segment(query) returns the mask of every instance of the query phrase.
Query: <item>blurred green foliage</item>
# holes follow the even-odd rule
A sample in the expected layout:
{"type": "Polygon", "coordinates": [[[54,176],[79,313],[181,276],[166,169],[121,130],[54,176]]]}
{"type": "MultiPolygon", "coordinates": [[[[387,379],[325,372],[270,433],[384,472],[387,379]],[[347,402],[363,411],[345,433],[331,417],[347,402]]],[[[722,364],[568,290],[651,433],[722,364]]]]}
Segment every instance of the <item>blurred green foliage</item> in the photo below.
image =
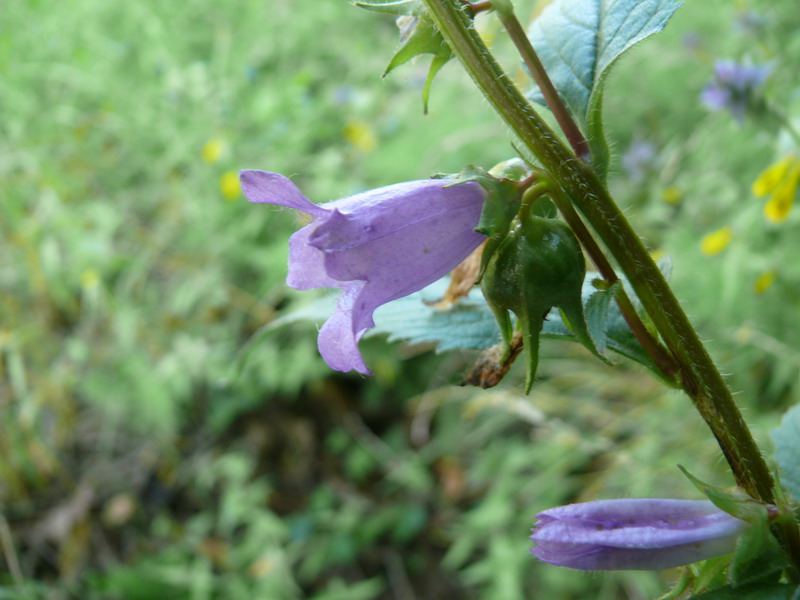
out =
{"type": "MultiPolygon", "coordinates": [[[[285,289],[286,239],[297,224],[289,213],[245,203],[232,176],[239,168],[261,168],[289,174],[312,199],[323,201],[375,186],[461,169],[467,162],[489,167],[514,153],[498,122],[455,63],[445,68],[431,91],[431,115],[423,117],[420,96],[426,64],[405,65],[385,81],[378,79],[398,38],[392,20],[361,12],[342,1],[141,3],[79,0],[70,3],[6,2],[0,22],[0,393],[0,598],[186,599],[559,598],[640,598],[655,596],[675,573],[575,574],[537,564],[528,554],[527,533],[538,510],[575,500],[620,496],[685,496],[693,492],[674,465],[681,462],[701,479],[730,484],[712,439],[686,400],[628,364],[615,371],[574,348],[551,342],[543,348],[541,379],[530,397],[521,396],[520,371],[491,393],[454,387],[473,357],[393,346],[374,338],[362,343],[375,378],[330,373],[316,353],[314,328],[296,324],[254,337],[261,327],[300,305],[304,297],[285,289]]],[[[653,145],[653,164],[637,179],[616,164],[611,184],[650,244],[673,257],[675,287],[737,389],[760,438],[796,396],[800,267],[790,258],[798,217],[770,226],[748,188],[759,172],[786,151],[773,130],[704,111],[696,99],[718,56],[775,64],[767,92],[791,114],[800,113],[800,99],[792,71],[800,55],[797,12],[787,3],[761,1],[735,5],[717,0],[684,6],[664,35],[644,44],[612,72],[606,96],[607,130],[622,158],[632,141],[653,145]],[[733,242],[716,257],[701,254],[700,237],[724,225],[734,228],[733,242]],[[755,278],[772,268],[776,283],[759,293],[753,289],[755,278]],[[749,10],[765,19],[756,26],[740,26],[749,10]]],[[[526,83],[493,18],[479,23],[525,87],[526,83]]]]}

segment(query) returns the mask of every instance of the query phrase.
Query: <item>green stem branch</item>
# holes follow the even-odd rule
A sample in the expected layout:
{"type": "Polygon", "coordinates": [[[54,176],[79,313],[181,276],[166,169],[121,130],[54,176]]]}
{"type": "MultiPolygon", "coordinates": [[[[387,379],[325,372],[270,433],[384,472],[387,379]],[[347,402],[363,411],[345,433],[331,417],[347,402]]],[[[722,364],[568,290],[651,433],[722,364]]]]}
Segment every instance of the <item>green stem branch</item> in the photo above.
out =
{"type": "Polygon", "coordinates": [[[510,2],[499,2],[495,0],[494,4],[500,19],[509,36],[519,52],[531,75],[541,91],[547,105],[564,133],[567,140],[577,156],[582,159],[588,160],[590,156],[589,144],[561,99],[531,43],[522,26],[514,13],[510,2]]]}

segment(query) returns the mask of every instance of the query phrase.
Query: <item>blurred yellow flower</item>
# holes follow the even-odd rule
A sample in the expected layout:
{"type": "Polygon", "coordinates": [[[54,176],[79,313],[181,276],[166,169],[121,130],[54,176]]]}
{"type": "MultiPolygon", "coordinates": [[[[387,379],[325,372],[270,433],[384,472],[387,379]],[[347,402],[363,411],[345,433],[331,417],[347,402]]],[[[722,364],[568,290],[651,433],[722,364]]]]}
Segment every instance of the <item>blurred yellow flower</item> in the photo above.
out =
{"type": "Polygon", "coordinates": [[[91,290],[95,288],[99,285],[100,281],[100,277],[98,273],[95,269],[90,268],[83,271],[80,276],[80,283],[82,288],[86,290],[91,290]]]}
{"type": "Polygon", "coordinates": [[[237,199],[242,191],[240,186],[238,172],[234,171],[227,171],[221,175],[219,184],[220,186],[220,190],[223,195],[229,202],[237,199]]]}
{"type": "Polygon", "coordinates": [[[701,241],[701,249],[702,253],[709,256],[713,256],[722,252],[729,244],[733,237],[733,232],[731,228],[727,226],[719,229],[704,236],[701,241]]]}
{"type": "Polygon", "coordinates": [[[250,576],[255,579],[261,579],[275,570],[275,561],[267,556],[265,556],[258,559],[249,566],[248,571],[250,576]]]}
{"type": "Polygon", "coordinates": [[[668,254],[662,249],[655,249],[650,252],[651,257],[653,261],[658,262],[665,258],[668,254]]]}
{"type": "Polygon", "coordinates": [[[370,153],[376,149],[377,145],[377,139],[373,130],[368,124],[361,121],[351,121],[343,128],[343,136],[348,142],[361,151],[365,153],[370,153]]]}
{"type": "Polygon", "coordinates": [[[677,205],[681,203],[683,199],[683,192],[681,188],[677,186],[669,186],[663,190],[662,194],[663,200],[667,203],[671,205],[677,205]]]}
{"type": "Polygon", "coordinates": [[[223,140],[219,138],[212,138],[203,146],[202,153],[202,158],[207,164],[212,164],[218,161],[224,152],[225,144],[223,140]]]}
{"type": "Polygon", "coordinates": [[[752,188],[753,194],[759,197],[770,196],[764,208],[764,215],[767,220],[774,223],[779,223],[786,220],[793,205],[800,181],[800,157],[790,154],[785,157],[762,172],[753,184],[752,188]]]}
{"type": "Polygon", "coordinates": [[[756,280],[754,284],[754,290],[756,294],[762,294],[772,286],[775,280],[777,275],[776,271],[772,269],[761,274],[756,280]]]}

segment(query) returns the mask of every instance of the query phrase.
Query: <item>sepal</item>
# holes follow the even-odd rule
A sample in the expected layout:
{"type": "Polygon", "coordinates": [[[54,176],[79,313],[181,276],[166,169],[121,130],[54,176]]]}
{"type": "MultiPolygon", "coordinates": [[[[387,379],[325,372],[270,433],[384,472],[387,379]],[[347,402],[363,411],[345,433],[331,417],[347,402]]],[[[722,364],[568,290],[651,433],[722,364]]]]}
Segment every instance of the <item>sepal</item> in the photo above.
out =
{"type": "Polygon", "coordinates": [[[452,52],[433,22],[426,14],[410,17],[416,20],[407,37],[391,59],[382,76],[384,77],[397,67],[422,54],[432,54],[433,58],[428,73],[423,90],[423,112],[427,114],[430,89],[433,80],[438,72],[452,57],[452,52]]]}
{"type": "Polygon", "coordinates": [[[527,356],[526,393],[531,389],[538,365],[539,336],[546,316],[552,307],[558,307],[565,323],[582,344],[597,352],[586,325],[581,298],[581,293],[585,272],[584,257],[579,243],[567,225],[555,219],[546,219],[526,213],[520,216],[506,236],[496,243],[496,249],[486,263],[481,285],[485,298],[496,317],[506,349],[510,348],[513,331],[510,312],[515,315],[519,323],[527,356]]]}
{"type": "Polygon", "coordinates": [[[354,3],[355,6],[374,12],[389,14],[393,14],[401,16],[406,15],[415,15],[421,13],[423,9],[420,0],[356,0],[354,3]]]}

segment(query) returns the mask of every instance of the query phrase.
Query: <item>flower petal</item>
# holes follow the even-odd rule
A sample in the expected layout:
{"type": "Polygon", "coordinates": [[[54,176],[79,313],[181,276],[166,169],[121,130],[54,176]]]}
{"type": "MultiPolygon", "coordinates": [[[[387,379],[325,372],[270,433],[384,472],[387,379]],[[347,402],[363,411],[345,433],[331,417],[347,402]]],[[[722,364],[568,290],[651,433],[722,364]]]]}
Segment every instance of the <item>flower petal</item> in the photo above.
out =
{"type": "Polygon", "coordinates": [[[292,208],[319,217],[325,215],[327,211],[319,205],[315,204],[308,199],[291,180],[281,174],[254,170],[240,171],[240,180],[243,193],[250,202],[274,204],[292,208]]]}
{"type": "Polygon", "coordinates": [[[758,197],[762,197],[772,192],[784,178],[792,164],[794,157],[789,155],[764,170],[758,177],[753,184],[752,189],[753,194],[758,197]]]}
{"type": "Polygon", "coordinates": [[[530,551],[539,559],[554,565],[587,571],[608,570],[656,570],[672,568],[733,552],[738,532],[730,536],[698,543],[678,545],[667,548],[645,549],[628,548],[630,549],[610,548],[599,546],[574,548],[571,544],[552,545],[546,544],[535,547],[530,551]]]}
{"type": "Polygon", "coordinates": [[[800,181],[800,163],[796,163],[791,165],[788,171],[777,185],[764,208],[764,212],[766,219],[774,223],[779,223],[786,220],[794,203],[800,181]]]}
{"type": "Polygon", "coordinates": [[[319,220],[306,226],[293,234],[289,239],[289,266],[286,281],[287,285],[298,290],[305,290],[323,287],[342,288],[344,284],[329,276],[325,269],[325,254],[320,250],[312,246],[308,242],[309,237],[313,234],[318,225],[319,220]]]}
{"type": "Polygon", "coordinates": [[[465,203],[454,210],[432,215],[383,237],[365,241],[357,247],[342,251],[326,251],[325,270],[332,277],[338,280],[362,280],[367,282],[353,305],[353,331],[375,326],[371,315],[378,306],[414,292],[439,279],[453,269],[483,241],[484,237],[473,231],[480,217],[480,202],[473,204],[465,203]]]}
{"type": "Polygon", "coordinates": [[[538,522],[531,537],[537,543],[532,553],[542,560],[554,564],[582,570],[632,569],[662,569],[689,563],[732,551],[737,537],[745,525],[743,521],[721,511],[709,502],[659,499],[623,499],[582,503],[554,508],[537,515],[538,522]]]}
{"type": "Polygon", "coordinates": [[[479,213],[487,192],[476,182],[467,182],[455,184],[453,180],[442,179],[404,182],[372,190],[323,204],[326,210],[336,209],[347,218],[347,222],[340,221],[332,222],[321,228],[311,242],[324,250],[345,250],[375,239],[393,234],[400,228],[415,227],[417,223],[451,211],[470,206],[479,213]],[[346,235],[337,230],[342,226],[347,226],[346,235]]]}
{"type": "Polygon", "coordinates": [[[733,231],[730,226],[726,226],[705,235],[701,240],[701,252],[708,256],[713,256],[719,254],[729,245],[733,238],[733,231]]]}
{"type": "Polygon", "coordinates": [[[366,375],[371,374],[363,359],[358,347],[358,342],[365,330],[354,331],[352,314],[353,304],[364,283],[358,282],[347,287],[339,300],[336,310],[320,330],[318,338],[318,349],[326,363],[335,370],[345,372],[354,370],[366,375]]]}

